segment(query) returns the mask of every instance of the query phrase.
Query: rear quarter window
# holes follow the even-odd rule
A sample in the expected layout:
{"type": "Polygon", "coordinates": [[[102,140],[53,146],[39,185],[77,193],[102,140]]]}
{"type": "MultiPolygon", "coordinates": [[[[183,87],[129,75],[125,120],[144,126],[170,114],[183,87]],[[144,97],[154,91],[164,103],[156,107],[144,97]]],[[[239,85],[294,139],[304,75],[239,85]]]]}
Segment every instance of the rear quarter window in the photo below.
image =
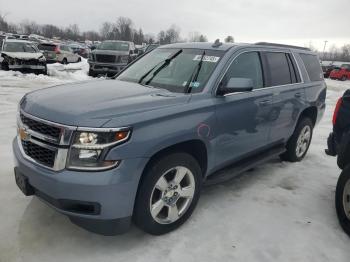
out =
{"type": "Polygon", "coordinates": [[[311,81],[319,81],[323,80],[323,74],[319,60],[317,56],[316,55],[306,54],[299,54],[305,66],[307,72],[311,81]]]}

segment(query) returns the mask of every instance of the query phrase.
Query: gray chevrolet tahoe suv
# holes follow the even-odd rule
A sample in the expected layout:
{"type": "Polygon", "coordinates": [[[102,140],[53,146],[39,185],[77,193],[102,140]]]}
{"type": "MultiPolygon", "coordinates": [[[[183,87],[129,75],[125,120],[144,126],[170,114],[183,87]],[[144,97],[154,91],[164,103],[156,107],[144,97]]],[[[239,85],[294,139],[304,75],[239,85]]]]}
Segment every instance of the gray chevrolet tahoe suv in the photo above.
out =
{"type": "Polygon", "coordinates": [[[100,80],[70,84],[48,88],[26,94],[20,102],[18,117],[18,134],[13,143],[16,182],[25,195],[36,195],[54,209],[66,215],[75,223],[91,231],[107,235],[119,233],[127,229],[131,221],[146,232],[156,235],[166,233],[180,226],[189,218],[198,201],[202,185],[223,182],[271,158],[279,156],[284,160],[293,162],[303,160],[311,141],[313,129],[325,110],[326,87],[317,55],[306,48],[265,43],[251,44],[216,44],[204,43],[185,43],[162,46],[139,58],[131,64],[113,80],[100,80]],[[217,172],[228,166],[233,166],[228,172],[217,172]]]}
{"type": "Polygon", "coordinates": [[[108,40],[99,44],[89,55],[88,62],[90,67],[89,69],[89,76],[108,75],[114,75],[119,72],[127,66],[127,64],[134,60],[138,56],[133,42],[125,41],[108,40]]]}

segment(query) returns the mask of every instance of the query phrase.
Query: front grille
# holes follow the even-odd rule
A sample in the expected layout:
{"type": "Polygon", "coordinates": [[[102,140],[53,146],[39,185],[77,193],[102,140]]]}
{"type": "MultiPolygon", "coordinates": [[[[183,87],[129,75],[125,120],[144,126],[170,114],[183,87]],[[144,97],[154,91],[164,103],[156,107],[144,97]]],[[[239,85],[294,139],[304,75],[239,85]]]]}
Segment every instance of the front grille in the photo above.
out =
{"type": "Polygon", "coordinates": [[[57,127],[51,126],[46,124],[27,117],[23,114],[21,112],[20,116],[22,123],[28,127],[30,129],[37,132],[54,138],[58,140],[60,136],[61,129],[57,127]]]}
{"type": "Polygon", "coordinates": [[[38,145],[29,141],[21,141],[23,149],[26,155],[27,155],[39,163],[52,168],[54,165],[56,152],[38,145]]]}
{"type": "Polygon", "coordinates": [[[115,63],[116,61],[116,56],[114,55],[110,55],[96,54],[96,60],[97,62],[108,63],[115,63]]]}
{"type": "Polygon", "coordinates": [[[44,64],[36,59],[31,59],[29,60],[21,60],[20,64],[25,65],[42,65],[44,64]]]}

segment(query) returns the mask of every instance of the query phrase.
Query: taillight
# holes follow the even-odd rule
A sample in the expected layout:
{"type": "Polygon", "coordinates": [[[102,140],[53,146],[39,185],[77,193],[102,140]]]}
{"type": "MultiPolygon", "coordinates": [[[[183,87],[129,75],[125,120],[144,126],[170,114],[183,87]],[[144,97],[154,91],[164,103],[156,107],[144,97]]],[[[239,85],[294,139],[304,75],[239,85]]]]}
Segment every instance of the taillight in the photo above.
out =
{"type": "Polygon", "coordinates": [[[54,50],[54,51],[56,54],[60,54],[60,51],[59,46],[56,46],[54,50]]]}
{"type": "Polygon", "coordinates": [[[336,105],[333,115],[333,117],[332,122],[334,126],[336,123],[337,118],[338,116],[339,110],[342,104],[342,98],[339,98],[336,105]]]}

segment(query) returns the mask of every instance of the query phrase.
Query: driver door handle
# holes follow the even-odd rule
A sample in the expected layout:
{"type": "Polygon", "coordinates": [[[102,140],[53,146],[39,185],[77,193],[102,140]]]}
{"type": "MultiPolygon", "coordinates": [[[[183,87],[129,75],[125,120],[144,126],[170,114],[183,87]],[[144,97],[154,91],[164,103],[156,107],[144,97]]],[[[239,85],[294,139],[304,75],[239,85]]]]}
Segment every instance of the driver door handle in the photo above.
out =
{"type": "Polygon", "coordinates": [[[294,96],[297,98],[301,98],[302,96],[302,94],[298,92],[297,94],[296,92],[294,96]]]}

